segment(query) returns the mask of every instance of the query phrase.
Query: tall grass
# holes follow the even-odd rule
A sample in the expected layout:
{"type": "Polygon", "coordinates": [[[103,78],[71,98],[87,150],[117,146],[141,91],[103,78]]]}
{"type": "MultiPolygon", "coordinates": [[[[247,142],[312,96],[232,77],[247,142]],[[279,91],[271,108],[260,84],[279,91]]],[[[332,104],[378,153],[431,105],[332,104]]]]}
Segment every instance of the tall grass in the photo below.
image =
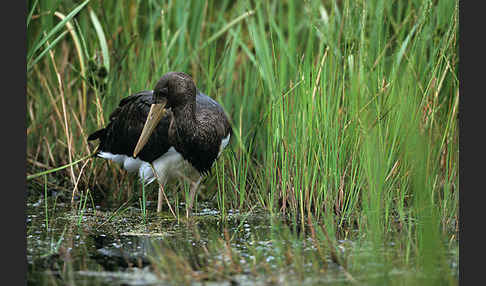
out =
{"type": "MultiPolygon", "coordinates": [[[[274,214],[282,214],[303,225],[311,221],[323,226],[332,239],[353,238],[363,243],[372,241],[376,250],[397,236],[404,237],[405,260],[411,262],[418,258],[417,267],[429,274],[437,275],[437,261],[441,261],[441,272],[446,266],[439,256],[444,243],[457,238],[458,206],[458,108],[459,93],[458,70],[458,2],[451,0],[429,1],[234,1],[90,1],[85,7],[70,1],[28,1],[33,16],[28,19],[28,57],[33,58],[42,48],[52,53],[52,57],[37,57],[27,72],[27,146],[28,174],[65,165],[92,152],[95,147],[86,142],[87,134],[106,124],[109,114],[123,97],[140,90],[151,89],[160,76],[170,70],[184,71],[192,75],[200,89],[221,103],[231,118],[234,131],[230,147],[215,166],[212,176],[203,181],[205,188],[199,195],[209,201],[214,200],[223,213],[232,208],[248,211],[256,205],[274,214]],[[69,19],[81,41],[84,63],[80,63],[72,39],[64,35],[53,12],[60,11],[67,15],[81,6],[76,16],[69,19]],[[80,70],[81,64],[88,66],[85,75],[80,70]],[[83,96],[83,85],[87,85],[86,102],[83,96]],[[102,42],[105,34],[107,47],[102,42]]],[[[135,179],[113,165],[100,160],[92,160],[86,168],[76,165],[48,175],[48,184],[71,191],[78,175],[80,179],[78,186],[119,202],[141,191],[132,186],[135,179]]],[[[43,183],[40,177],[29,180],[31,186],[43,183]]],[[[183,192],[168,195],[182,199],[183,192]]]]}

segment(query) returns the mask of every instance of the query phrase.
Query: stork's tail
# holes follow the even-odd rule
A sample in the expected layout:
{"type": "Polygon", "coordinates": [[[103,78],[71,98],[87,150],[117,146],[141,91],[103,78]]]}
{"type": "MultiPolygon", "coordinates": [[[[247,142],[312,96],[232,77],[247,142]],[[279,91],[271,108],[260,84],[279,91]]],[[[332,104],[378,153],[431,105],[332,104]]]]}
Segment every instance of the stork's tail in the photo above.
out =
{"type": "Polygon", "coordinates": [[[92,141],[98,139],[100,139],[101,143],[92,154],[93,157],[96,157],[99,153],[101,151],[100,148],[105,137],[106,131],[104,128],[99,130],[98,130],[88,136],[87,141],[92,141]]]}
{"type": "Polygon", "coordinates": [[[106,130],[104,128],[99,130],[98,130],[88,136],[87,140],[90,141],[98,139],[101,139],[105,137],[106,130]]]}

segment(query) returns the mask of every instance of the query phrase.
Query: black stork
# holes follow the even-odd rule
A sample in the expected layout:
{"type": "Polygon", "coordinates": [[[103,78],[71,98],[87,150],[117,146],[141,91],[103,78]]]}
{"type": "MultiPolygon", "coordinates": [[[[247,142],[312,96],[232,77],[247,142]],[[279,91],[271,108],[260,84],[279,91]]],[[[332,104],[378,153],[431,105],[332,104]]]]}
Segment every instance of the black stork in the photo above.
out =
{"type": "Polygon", "coordinates": [[[90,134],[87,141],[99,139],[100,143],[96,152],[97,156],[122,164],[125,169],[130,172],[138,172],[141,181],[147,184],[157,179],[159,183],[159,188],[157,212],[161,211],[164,192],[164,186],[169,180],[177,178],[189,179],[191,183],[190,194],[186,209],[186,217],[191,213],[196,191],[203,177],[209,173],[212,166],[228,143],[232,130],[228,119],[223,109],[216,101],[199,91],[191,77],[183,72],[169,72],[160,79],[155,86],[154,90],[139,92],[122,99],[117,107],[109,117],[110,122],[106,127],[90,134]]]}

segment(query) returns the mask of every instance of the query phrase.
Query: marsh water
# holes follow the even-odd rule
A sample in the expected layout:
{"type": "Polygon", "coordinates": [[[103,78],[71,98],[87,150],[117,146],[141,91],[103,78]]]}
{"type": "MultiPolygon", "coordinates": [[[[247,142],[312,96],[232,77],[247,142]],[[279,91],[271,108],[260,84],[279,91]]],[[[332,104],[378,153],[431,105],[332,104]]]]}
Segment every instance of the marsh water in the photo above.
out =
{"type": "MultiPolygon", "coordinates": [[[[386,260],[377,259],[376,248],[367,250],[366,243],[354,241],[346,238],[336,240],[333,246],[337,252],[322,252],[313,233],[278,216],[254,209],[249,213],[241,213],[237,210],[230,210],[224,215],[208,204],[200,203],[191,220],[185,219],[182,211],[179,220],[169,213],[157,214],[153,211],[147,211],[146,215],[134,204],[108,208],[99,206],[89,201],[78,208],[71,206],[69,198],[60,198],[55,193],[45,200],[43,196],[30,196],[26,208],[28,279],[28,285],[256,285],[407,285],[411,283],[432,284],[456,284],[458,280],[458,247],[446,247],[447,271],[439,280],[425,277],[403,263],[404,259],[414,259],[405,255],[400,243],[390,242],[381,249],[386,260]],[[350,259],[359,255],[359,259],[350,259]]],[[[152,210],[156,207],[148,201],[147,209],[152,210]]]]}

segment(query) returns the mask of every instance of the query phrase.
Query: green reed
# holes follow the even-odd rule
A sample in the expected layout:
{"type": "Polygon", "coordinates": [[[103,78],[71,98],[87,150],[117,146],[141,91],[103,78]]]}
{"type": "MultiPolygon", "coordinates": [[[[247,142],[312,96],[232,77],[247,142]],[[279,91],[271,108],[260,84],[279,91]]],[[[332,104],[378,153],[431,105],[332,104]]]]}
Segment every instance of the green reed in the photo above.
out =
{"type": "MultiPolygon", "coordinates": [[[[151,89],[160,76],[171,69],[192,74],[200,90],[221,102],[231,119],[233,128],[231,143],[214,167],[212,176],[203,181],[205,198],[214,201],[223,215],[231,208],[245,212],[257,206],[273,214],[282,214],[295,223],[306,225],[311,221],[324,222],[330,242],[345,238],[354,239],[364,248],[371,240],[377,261],[386,264],[389,258],[378,251],[388,242],[397,239],[403,242],[404,264],[415,264],[427,274],[436,275],[445,269],[445,261],[441,256],[443,243],[457,239],[459,190],[458,163],[458,3],[452,0],[430,1],[288,1],[164,1],[90,2],[85,6],[68,1],[43,1],[30,3],[27,32],[29,67],[27,74],[27,154],[29,179],[38,180],[36,173],[66,165],[62,170],[73,186],[79,175],[78,189],[113,190],[107,195],[121,202],[138,193],[138,189],[130,190],[130,182],[137,179],[111,163],[93,159],[84,169],[75,159],[93,153],[95,146],[86,142],[86,135],[107,123],[109,114],[123,97],[140,90],[151,89]],[[66,15],[75,10],[78,16],[70,18],[82,49],[74,50],[73,36],[63,35],[66,27],[51,13],[58,10],[66,15]],[[81,73],[80,58],[84,59],[85,73],[81,73]],[[87,89],[85,102],[83,84],[87,89]]],[[[166,192],[173,201],[184,200],[184,193],[173,189],[166,192]]],[[[354,257],[349,259],[349,272],[360,272],[354,257]]],[[[147,199],[156,199],[156,188],[152,186],[147,199]]],[[[321,234],[317,240],[328,241],[321,234]]],[[[331,255],[330,247],[323,252],[331,255]]]]}

